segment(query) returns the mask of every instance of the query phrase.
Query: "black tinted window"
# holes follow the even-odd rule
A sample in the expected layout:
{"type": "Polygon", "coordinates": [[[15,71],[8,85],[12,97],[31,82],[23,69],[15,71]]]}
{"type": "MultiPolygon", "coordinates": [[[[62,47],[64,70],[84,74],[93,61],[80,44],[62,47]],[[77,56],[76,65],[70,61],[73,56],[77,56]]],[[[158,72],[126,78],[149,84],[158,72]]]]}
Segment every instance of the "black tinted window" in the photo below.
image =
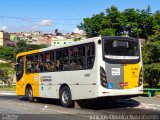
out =
{"type": "Polygon", "coordinates": [[[19,81],[23,75],[24,71],[24,57],[18,57],[17,61],[16,70],[16,75],[17,81],[19,81]]]}

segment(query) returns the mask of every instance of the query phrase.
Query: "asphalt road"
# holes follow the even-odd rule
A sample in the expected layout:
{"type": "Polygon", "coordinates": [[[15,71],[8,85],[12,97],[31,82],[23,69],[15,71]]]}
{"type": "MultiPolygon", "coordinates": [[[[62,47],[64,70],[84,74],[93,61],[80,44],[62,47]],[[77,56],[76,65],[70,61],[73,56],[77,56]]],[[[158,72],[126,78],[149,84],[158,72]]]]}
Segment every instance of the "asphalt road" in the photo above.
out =
{"type": "Polygon", "coordinates": [[[22,120],[20,119],[27,120],[87,120],[91,119],[95,120],[106,119],[135,119],[140,117],[140,119],[160,119],[160,110],[156,109],[146,109],[142,107],[139,107],[140,103],[137,101],[133,99],[121,99],[111,100],[105,99],[107,100],[89,101],[82,101],[80,102],[82,107],[82,109],[69,108],[65,108],[61,107],[59,102],[58,100],[48,99],[42,99],[38,102],[34,103],[29,103],[26,99],[25,97],[20,97],[12,95],[0,95],[0,120],[12,119],[17,120],[22,120]]]}

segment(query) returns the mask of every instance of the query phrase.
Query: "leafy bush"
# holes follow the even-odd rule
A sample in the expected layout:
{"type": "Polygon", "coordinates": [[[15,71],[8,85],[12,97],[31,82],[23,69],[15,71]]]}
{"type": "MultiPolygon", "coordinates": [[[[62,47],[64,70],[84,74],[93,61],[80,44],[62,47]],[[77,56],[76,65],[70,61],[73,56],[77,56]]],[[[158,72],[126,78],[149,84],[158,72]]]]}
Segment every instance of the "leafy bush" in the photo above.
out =
{"type": "Polygon", "coordinates": [[[0,58],[7,60],[12,60],[13,62],[14,58],[14,48],[10,47],[0,47],[0,58]]]}
{"type": "Polygon", "coordinates": [[[149,83],[147,84],[151,87],[157,87],[159,82],[160,82],[160,63],[156,64],[157,63],[154,63],[150,64],[145,64],[144,67],[144,79],[146,83],[149,83]]]}
{"type": "Polygon", "coordinates": [[[116,29],[111,28],[107,28],[103,30],[100,30],[100,34],[103,36],[115,36],[116,32],[116,29]]]}
{"type": "Polygon", "coordinates": [[[150,36],[148,41],[143,48],[143,52],[142,53],[143,57],[144,71],[144,81],[149,84],[150,87],[157,87],[157,86],[160,81],[160,31],[160,27],[158,27],[159,29],[156,29],[155,31],[155,35],[150,36]]]}
{"type": "Polygon", "coordinates": [[[11,64],[5,63],[0,63],[0,81],[1,81],[6,84],[11,85],[13,81],[13,76],[15,72],[11,64]]]}

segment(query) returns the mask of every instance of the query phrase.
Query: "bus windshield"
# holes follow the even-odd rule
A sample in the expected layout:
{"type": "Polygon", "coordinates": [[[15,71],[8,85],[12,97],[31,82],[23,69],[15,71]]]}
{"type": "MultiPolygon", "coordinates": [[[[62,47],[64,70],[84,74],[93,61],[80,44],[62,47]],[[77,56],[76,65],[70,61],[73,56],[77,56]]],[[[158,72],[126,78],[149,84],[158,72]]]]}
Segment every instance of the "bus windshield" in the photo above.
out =
{"type": "Polygon", "coordinates": [[[103,51],[104,49],[104,55],[106,58],[115,59],[138,59],[139,57],[139,46],[138,41],[125,40],[121,40],[120,39],[116,40],[104,40],[104,46],[103,51]]]}

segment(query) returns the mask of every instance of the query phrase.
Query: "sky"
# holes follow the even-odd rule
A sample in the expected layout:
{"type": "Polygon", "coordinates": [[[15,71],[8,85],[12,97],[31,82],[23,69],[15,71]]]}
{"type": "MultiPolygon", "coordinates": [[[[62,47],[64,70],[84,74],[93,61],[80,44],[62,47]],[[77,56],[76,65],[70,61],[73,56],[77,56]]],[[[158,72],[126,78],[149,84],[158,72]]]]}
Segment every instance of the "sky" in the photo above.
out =
{"type": "Polygon", "coordinates": [[[34,31],[38,31],[50,33],[53,33],[55,29],[57,29],[61,32],[67,33],[76,30],[78,24],[79,25],[83,20],[83,18],[90,17],[92,17],[93,14],[97,14],[101,12],[105,12],[105,8],[109,8],[113,5],[117,7],[121,11],[122,11],[128,8],[142,9],[146,9],[149,4],[151,7],[152,12],[155,12],[156,10],[160,10],[160,0],[0,0],[0,30],[3,30],[9,32],[17,32],[34,31]]]}

